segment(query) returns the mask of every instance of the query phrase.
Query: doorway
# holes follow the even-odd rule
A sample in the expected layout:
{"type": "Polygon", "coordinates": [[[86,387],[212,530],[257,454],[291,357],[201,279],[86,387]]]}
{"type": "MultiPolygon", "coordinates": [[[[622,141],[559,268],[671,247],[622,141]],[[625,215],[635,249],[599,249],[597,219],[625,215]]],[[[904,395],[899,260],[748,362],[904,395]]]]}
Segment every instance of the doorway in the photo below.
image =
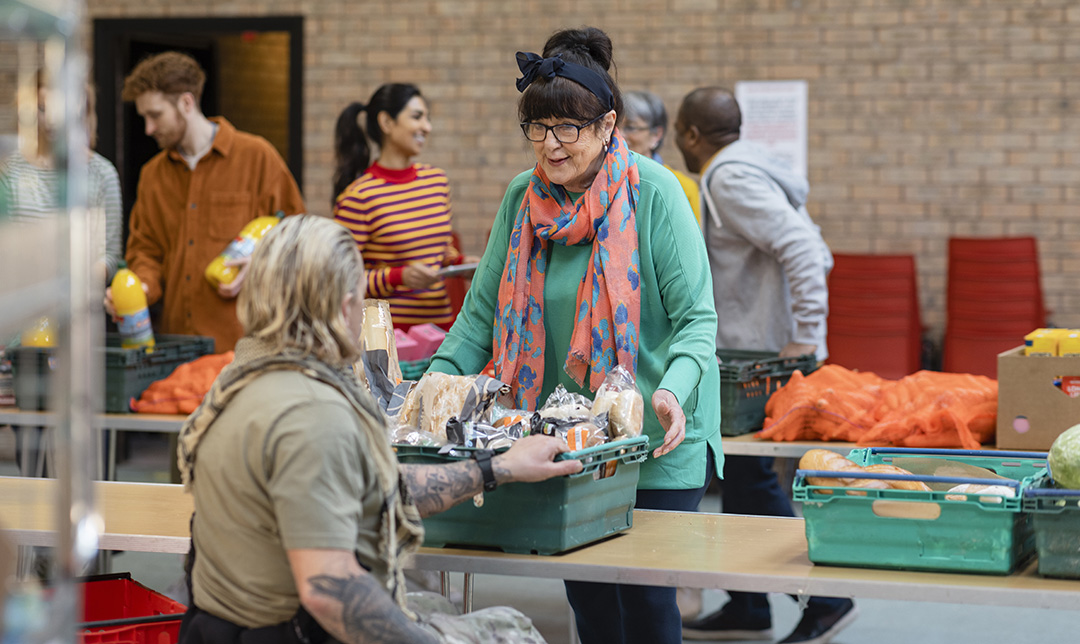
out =
{"type": "Polygon", "coordinates": [[[208,76],[201,103],[204,114],[225,116],[238,129],[265,137],[282,155],[298,184],[302,186],[303,62],[303,16],[231,18],[176,18],[96,19],[93,23],[94,62],[93,77],[98,93],[98,151],[115,164],[120,175],[124,205],[124,243],[126,247],[129,214],[134,203],[140,170],[159,150],[154,140],[144,134],[144,123],[132,104],[120,100],[124,78],[141,59],[166,51],[180,51],[191,55],[203,68],[208,76]]]}

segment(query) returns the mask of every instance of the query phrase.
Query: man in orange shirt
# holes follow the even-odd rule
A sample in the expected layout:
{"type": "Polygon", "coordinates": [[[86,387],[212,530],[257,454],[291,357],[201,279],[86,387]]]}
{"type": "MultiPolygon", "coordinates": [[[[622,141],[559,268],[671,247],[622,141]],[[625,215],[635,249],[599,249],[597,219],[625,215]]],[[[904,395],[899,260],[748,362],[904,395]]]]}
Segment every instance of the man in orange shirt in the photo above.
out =
{"type": "MultiPolygon", "coordinates": [[[[246,275],[246,265],[232,283],[214,288],[202,277],[207,266],[253,218],[283,211],[287,216],[305,212],[300,190],[280,155],[265,138],[239,131],[223,117],[206,118],[199,107],[206,76],[194,58],[178,52],[164,52],[141,61],[125,80],[122,96],[125,101],[133,101],[139,114],[144,118],[146,134],[154,138],[162,150],[143,166],[131,217],[126,262],[142,281],[150,304],[163,300],[162,314],[155,329],[160,333],[213,336],[218,354],[232,349],[243,333],[235,312],[235,299],[246,275]]],[[[106,291],[105,307],[112,313],[111,292],[106,291]]]]}

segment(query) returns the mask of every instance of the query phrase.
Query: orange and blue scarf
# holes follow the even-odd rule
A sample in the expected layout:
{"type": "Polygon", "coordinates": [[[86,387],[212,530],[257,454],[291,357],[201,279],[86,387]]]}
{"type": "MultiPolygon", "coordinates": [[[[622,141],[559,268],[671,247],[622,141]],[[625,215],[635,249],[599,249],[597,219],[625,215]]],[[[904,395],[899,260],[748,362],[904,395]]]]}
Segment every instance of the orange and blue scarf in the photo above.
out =
{"type": "Polygon", "coordinates": [[[636,375],[640,310],[640,276],[636,209],[639,199],[640,177],[637,165],[618,129],[614,131],[603,164],[588,191],[573,201],[562,186],[551,184],[538,163],[517,213],[498,294],[494,335],[494,361],[498,379],[510,385],[519,409],[537,409],[544,380],[544,353],[546,340],[544,321],[544,284],[550,243],[569,245],[591,244],[593,249],[589,266],[578,288],[575,307],[576,321],[563,369],[580,386],[596,391],[609,371],[619,364],[636,375]]]}

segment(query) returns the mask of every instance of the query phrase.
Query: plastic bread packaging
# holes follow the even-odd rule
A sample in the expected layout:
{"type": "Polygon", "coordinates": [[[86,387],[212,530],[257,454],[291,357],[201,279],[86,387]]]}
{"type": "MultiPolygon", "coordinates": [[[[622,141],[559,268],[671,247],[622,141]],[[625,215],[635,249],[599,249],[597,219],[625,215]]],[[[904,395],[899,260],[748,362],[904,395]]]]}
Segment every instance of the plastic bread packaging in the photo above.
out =
{"type": "Polygon", "coordinates": [[[591,401],[579,394],[569,392],[563,385],[558,384],[543,405],[538,411],[542,418],[567,421],[572,420],[588,420],[593,416],[592,405],[591,401]]]}
{"type": "Polygon", "coordinates": [[[640,436],[643,428],[644,408],[644,401],[632,375],[620,365],[607,374],[604,381],[598,389],[592,405],[592,413],[597,416],[608,414],[608,430],[612,439],[629,438],[640,436]]]}
{"type": "Polygon", "coordinates": [[[410,427],[404,426],[394,427],[391,433],[391,444],[401,444],[424,447],[441,447],[446,444],[446,440],[410,427]]]}
{"type": "Polygon", "coordinates": [[[483,375],[456,376],[429,371],[406,394],[395,419],[398,426],[412,427],[447,441],[447,422],[454,417],[462,422],[476,422],[482,420],[497,397],[509,393],[509,387],[501,382],[483,375]]]}
{"type": "Polygon", "coordinates": [[[365,302],[364,317],[360,338],[361,358],[353,367],[358,379],[368,388],[379,403],[382,409],[386,412],[395,389],[403,382],[397,351],[392,319],[388,301],[368,298],[365,302]]]}
{"type": "Polygon", "coordinates": [[[608,433],[594,422],[585,421],[577,423],[572,426],[565,429],[565,434],[564,438],[569,448],[573,451],[577,451],[583,449],[600,445],[608,441],[608,433]]]}
{"type": "Polygon", "coordinates": [[[949,489],[945,500],[960,501],[968,500],[968,495],[983,497],[984,496],[993,496],[1005,498],[1014,498],[1016,495],[1016,490],[1011,487],[1002,485],[986,485],[969,483],[957,485],[949,489]]]}
{"type": "Polygon", "coordinates": [[[481,421],[461,421],[456,418],[451,418],[446,424],[448,443],[452,445],[495,450],[509,448],[515,440],[522,438],[523,434],[519,426],[497,428],[481,421]]]}

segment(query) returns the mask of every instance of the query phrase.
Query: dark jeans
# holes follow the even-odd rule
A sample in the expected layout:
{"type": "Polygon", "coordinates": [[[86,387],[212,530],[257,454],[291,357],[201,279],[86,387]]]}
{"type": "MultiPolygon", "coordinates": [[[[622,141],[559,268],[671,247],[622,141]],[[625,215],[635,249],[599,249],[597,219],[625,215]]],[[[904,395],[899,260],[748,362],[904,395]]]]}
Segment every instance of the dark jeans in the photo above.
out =
{"type": "MultiPolygon", "coordinates": [[[[723,512],[735,514],[789,517],[795,516],[788,494],[780,487],[777,475],[773,469],[773,457],[725,456],[724,479],[720,482],[723,512]]],[[[753,621],[771,620],[771,611],[766,593],[729,592],[730,599],[729,606],[753,621]]],[[[806,608],[814,612],[828,613],[840,607],[846,600],[842,598],[811,597],[806,608]]]]}
{"type": "MultiPolygon", "coordinates": [[[[620,584],[566,581],[565,586],[569,602],[574,611],[577,628],[581,644],[680,644],[682,640],[681,619],[676,600],[676,588],[620,584]]],[[[708,454],[705,483],[701,488],[689,490],[637,490],[635,508],[692,512],[696,510],[710,481],[714,466],[714,458],[710,449],[708,454]]]]}

